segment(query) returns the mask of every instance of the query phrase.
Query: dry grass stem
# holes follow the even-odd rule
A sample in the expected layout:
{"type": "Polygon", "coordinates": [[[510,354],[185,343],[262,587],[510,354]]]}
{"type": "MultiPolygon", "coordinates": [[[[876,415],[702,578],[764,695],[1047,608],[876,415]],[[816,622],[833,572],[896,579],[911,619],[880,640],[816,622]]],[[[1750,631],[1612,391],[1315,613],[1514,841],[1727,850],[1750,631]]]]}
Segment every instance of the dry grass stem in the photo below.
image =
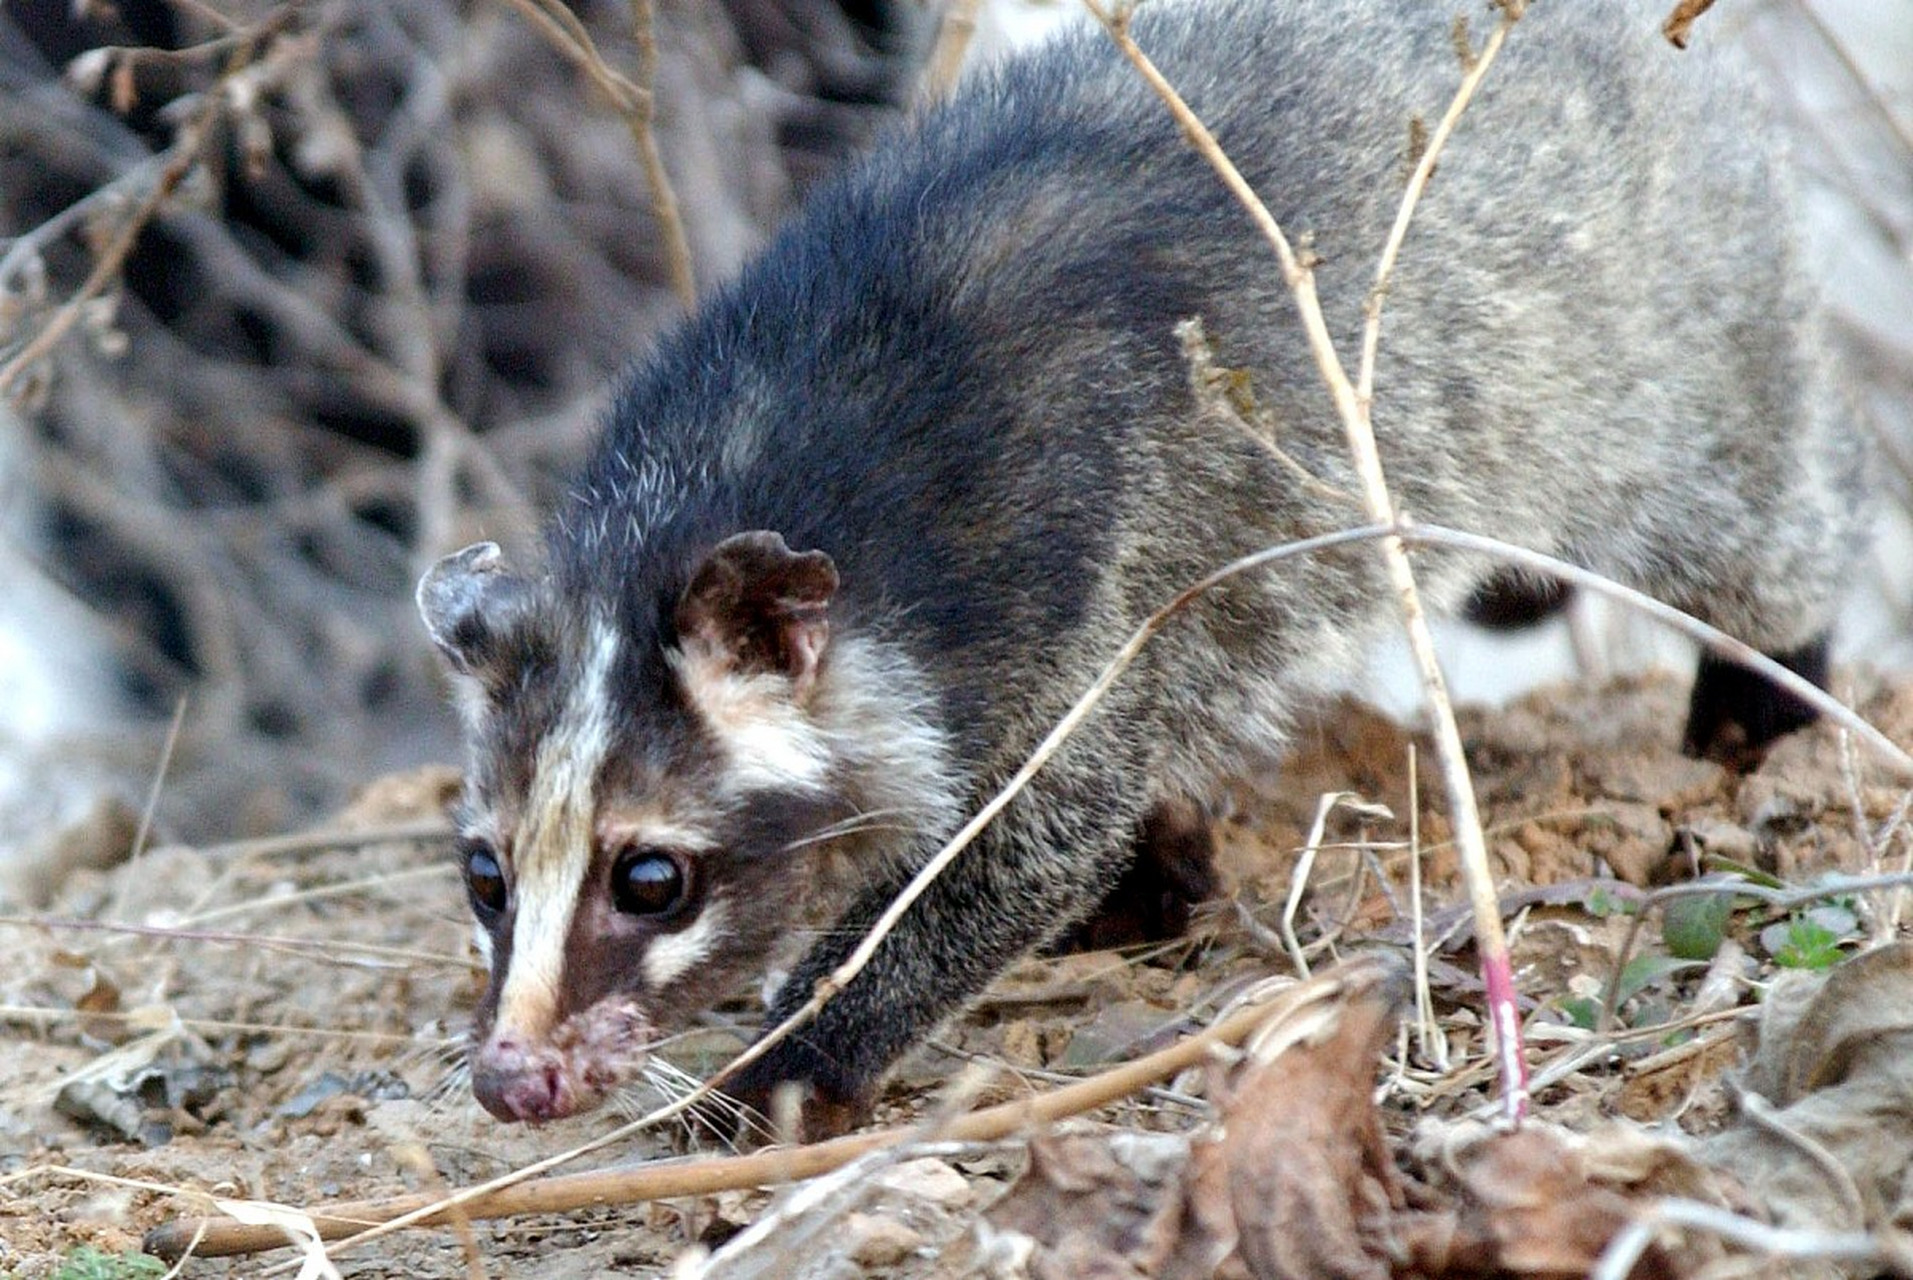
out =
{"type": "Polygon", "coordinates": [[[178,919],[179,926],[201,927],[213,921],[262,912],[278,912],[290,906],[337,898],[363,896],[385,891],[416,880],[451,879],[458,874],[458,869],[450,860],[367,877],[334,882],[315,887],[274,894],[268,897],[231,902],[217,908],[203,905],[212,898],[206,897],[178,919]]]}
{"type": "Polygon", "coordinates": [[[1084,693],[1006,783],[918,872],[867,931],[861,943],[832,973],[819,981],[810,1001],[752,1045],[710,1084],[714,1089],[810,1019],[863,968],[906,911],[961,852],[1026,787],[1099,704],[1118,678],[1132,665],[1150,639],[1177,614],[1219,584],[1239,574],[1286,559],[1386,535],[1389,527],[1375,526],[1347,530],[1282,545],[1239,558],[1185,589],[1141,624],[1084,693]]]}
{"type": "Polygon", "coordinates": [[[1678,609],[1630,587],[1565,560],[1496,539],[1440,526],[1405,522],[1394,530],[1405,542],[1474,552],[1558,578],[1571,586],[1605,596],[1670,626],[1721,656],[1753,670],[1769,681],[1811,705],[1816,711],[1855,736],[1903,782],[1913,782],[1913,756],[1831,694],[1738,639],[1678,609]]]}
{"type": "Polygon", "coordinates": [[[559,0],[507,0],[546,40],[585,74],[629,124],[653,201],[653,211],[663,243],[672,289],[687,309],[696,302],[696,288],[687,238],[678,200],[662,159],[655,132],[655,89],[657,57],[653,0],[630,0],[639,69],[636,82],[608,64],[582,22],[559,0]]]}
{"type": "MultiPolygon", "coordinates": [[[[362,1244],[406,1226],[437,1224],[458,1207],[471,1219],[574,1210],[589,1206],[706,1194],[813,1178],[871,1153],[907,1141],[920,1132],[913,1126],[848,1136],[816,1144],[729,1157],[668,1161],[529,1181],[553,1164],[549,1160],[443,1199],[420,1195],[331,1206],[309,1213],[324,1239],[342,1239],[331,1252],[362,1244]]],[[[1283,1034],[1277,1029],[1317,1018],[1325,1007],[1375,991],[1400,979],[1400,965],[1377,953],[1303,983],[1290,983],[1239,1004],[1209,1027],[1172,1046],[1062,1089],[953,1118],[944,1126],[940,1140],[969,1143],[1005,1139],[1120,1100],[1205,1061],[1220,1046],[1239,1044],[1259,1030],[1265,1043],[1283,1034]]],[[[198,1235],[203,1256],[225,1256],[283,1246],[285,1237],[275,1230],[210,1219],[174,1222],[148,1235],[148,1250],[173,1259],[198,1235]]]]}
{"type": "Polygon", "coordinates": [[[87,304],[102,294],[117,278],[142,232],[199,161],[213,122],[222,107],[219,96],[210,96],[195,118],[183,125],[175,142],[154,174],[151,184],[96,257],[92,269],[74,294],[0,367],[0,396],[14,393],[21,380],[85,317],[87,304]]]}
{"type": "Polygon", "coordinates": [[[628,110],[641,161],[653,200],[653,212],[664,246],[671,286],[686,309],[696,305],[697,292],[690,248],[679,204],[657,141],[655,126],[658,51],[657,47],[654,0],[630,0],[638,64],[638,97],[628,110]]]}
{"type": "Polygon", "coordinates": [[[137,859],[146,851],[153,828],[156,813],[169,768],[179,741],[189,699],[183,696],[177,700],[174,714],[167,731],[129,852],[129,860],[137,859]]]}
{"type": "Polygon", "coordinates": [[[1503,14],[1480,52],[1463,57],[1464,73],[1462,81],[1435,130],[1419,149],[1419,154],[1376,267],[1375,280],[1367,302],[1355,393],[1366,411],[1373,399],[1375,367],[1379,350],[1382,311],[1388,289],[1417,206],[1435,170],[1439,158],[1460,119],[1490,69],[1527,0],[1513,0],[1502,5],[1503,14]]]}
{"type": "Polygon", "coordinates": [[[1417,749],[1411,741],[1407,749],[1408,841],[1408,871],[1412,940],[1412,953],[1418,1050],[1422,1060],[1440,1070],[1446,1070],[1449,1062],[1446,1040],[1435,1017],[1428,973],[1428,959],[1432,944],[1426,936],[1422,863],[1425,852],[1421,844],[1419,825],[1420,800],[1417,749]]]}
{"type": "Polygon", "coordinates": [[[1315,862],[1324,845],[1326,823],[1331,813],[1340,806],[1365,816],[1393,816],[1385,807],[1365,802],[1356,792],[1336,791],[1320,796],[1312,824],[1292,875],[1281,918],[1280,935],[1291,962],[1299,975],[1307,978],[1311,972],[1307,954],[1295,931],[1295,919],[1306,891],[1315,862]]]}
{"type": "MultiPolygon", "coordinates": [[[[1462,743],[1411,567],[1399,536],[1382,539],[1381,551],[1426,696],[1465,882],[1477,916],[1476,934],[1488,1014],[1502,1076],[1502,1094],[1507,1121],[1516,1123],[1528,1108],[1519,1018],[1507,948],[1496,913],[1494,880],[1462,743]]],[[[1130,37],[1125,16],[1114,16],[1097,0],[1082,0],[1171,111],[1188,140],[1211,165],[1255,221],[1275,253],[1284,279],[1294,295],[1311,351],[1341,419],[1362,488],[1363,504],[1371,521],[1392,527],[1398,521],[1370,421],[1368,398],[1351,383],[1333,345],[1309,266],[1299,261],[1276,219],[1231,161],[1211,133],[1130,37]]],[[[1521,15],[1521,0],[1506,0],[1496,34],[1469,67],[1442,125],[1421,155],[1378,269],[1378,284],[1370,306],[1369,326],[1379,333],[1380,296],[1413,209],[1454,123],[1502,45],[1507,30],[1521,15]]],[[[1371,368],[1365,346],[1363,369],[1371,368]]]]}
{"type": "Polygon", "coordinates": [[[168,1007],[147,1007],[124,1010],[84,1010],[68,1007],[0,1005],[0,1021],[42,1027],[96,1021],[121,1023],[147,1030],[160,1023],[191,1031],[234,1032],[251,1035],[297,1035],[344,1042],[437,1047],[461,1044],[459,1039],[281,1023],[207,1018],[180,1018],[168,1007]]]}
{"type": "Polygon", "coordinates": [[[1870,1217],[1867,1203],[1852,1174],[1824,1144],[1786,1122],[1769,1100],[1743,1088],[1736,1087],[1731,1090],[1740,1116],[1747,1122],[1768,1135],[1800,1152],[1818,1170],[1828,1185],[1836,1191],[1848,1221],[1855,1223],[1866,1223],[1870,1217]]]}
{"type": "Polygon", "coordinates": [[[1174,327],[1188,369],[1192,393],[1200,407],[1244,436],[1286,470],[1308,491],[1358,510],[1359,504],[1355,496],[1320,479],[1280,446],[1273,415],[1248,401],[1248,388],[1239,371],[1218,366],[1200,317],[1189,317],[1174,327]]]}
{"type": "Polygon", "coordinates": [[[350,830],[324,829],[202,846],[198,852],[211,861],[305,855],[326,850],[361,848],[373,844],[448,839],[455,833],[452,823],[447,818],[428,818],[350,830]]]}
{"type": "Polygon", "coordinates": [[[975,36],[981,0],[944,0],[937,35],[928,60],[919,78],[916,103],[918,109],[947,98],[960,77],[969,47],[975,36]]]}
{"type": "Polygon", "coordinates": [[[1657,1237],[1671,1228],[1680,1227],[1708,1233],[1772,1261],[1857,1263],[1865,1274],[1913,1275],[1913,1259],[1904,1243],[1861,1232],[1833,1232],[1774,1226],[1732,1213],[1726,1209],[1699,1201],[1669,1197],[1656,1202],[1612,1238],[1589,1276],[1591,1280],[1622,1280],[1631,1275],[1657,1237]]]}
{"type": "Polygon", "coordinates": [[[110,934],[216,945],[227,945],[318,958],[339,964],[416,963],[449,968],[469,968],[471,963],[462,957],[364,943],[185,928],[88,919],[0,914],[0,927],[110,934]]]}

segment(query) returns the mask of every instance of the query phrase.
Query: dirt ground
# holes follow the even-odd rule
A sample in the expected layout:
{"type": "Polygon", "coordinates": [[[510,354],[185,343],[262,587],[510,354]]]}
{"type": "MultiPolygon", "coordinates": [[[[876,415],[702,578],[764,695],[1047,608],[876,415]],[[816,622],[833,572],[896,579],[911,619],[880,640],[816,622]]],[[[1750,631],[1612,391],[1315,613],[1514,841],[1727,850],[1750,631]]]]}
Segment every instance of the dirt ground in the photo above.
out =
{"type": "MultiPolygon", "coordinates": [[[[456,780],[448,768],[392,777],[370,788],[329,829],[358,839],[153,849],[133,863],[74,877],[45,914],[0,922],[0,1274],[23,1277],[160,1274],[90,1256],[136,1251],[147,1229],[206,1207],[192,1192],[305,1207],[483,1181],[602,1133],[621,1118],[608,1113],[535,1129],[496,1124],[471,1101],[460,1066],[462,1029],[482,983],[445,840],[388,837],[439,817],[456,780]]],[[[1729,1077],[1745,1058],[1752,1016],[1777,973],[1820,969],[1899,933],[1904,905],[1891,891],[1777,905],[1721,898],[1717,913],[1643,911],[1607,1048],[1553,1079],[1545,1069],[1584,1047],[1644,889],[1725,868],[1780,890],[1907,866],[1906,793],[1840,733],[1822,726],[1783,742],[1759,772],[1741,779],[1677,753],[1684,693],[1678,680],[1651,677],[1593,689],[1554,689],[1463,723],[1514,941],[1539,1118],[1579,1133],[1619,1119],[1667,1134],[1712,1132],[1730,1123],[1729,1077]]],[[[1292,932],[1312,966],[1355,952],[1409,952],[1408,736],[1358,707],[1327,710],[1280,773],[1239,786],[1221,828],[1227,897],[1202,913],[1190,939],[1140,955],[1098,953],[1025,963],[897,1074],[880,1119],[922,1119],[959,1075],[979,1104],[1025,1095],[1163,1046],[1261,976],[1294,972],[1280,919],[1322,796],[1349,791],[1372,807],[1331,813],[1292,932]]],[[[767,1213],[771,1192],[739,1193],[475,1224],[466,1243],[449,1229],[403,1233],[336,1257],[344,1276],[654,1275],[700,1242],[717,1242],[767,1213]]],[[[854,1199],[829,1206],[826,1244],[792,1243],[780,1267],[732,1274],[959,1275],[982,1270],[1011,1227],[977,1222],[1030,1163],[1026,1141],[952,1147],[873,1170],[854,1199]]],[[[1356,1072],[1362,1097],[1381,1079],[1380,1129],[1400,1161],[1419,1126],[1466,1117],[1492,1098],[1477,979],[1432,772],[1424,765],[1416,837],[1423,854],[1433,1040],[1386,1031],[1379,1058],[1356,1072]]],[[[1097,1113],[1093,1123],[1150,1138],[1196,1131],[1216,1104],[1192,1078],[1097,1113]]],[[[1838,690],[1897,742],[1913,741],[1913,685],[1855,677],[1838,690]]],[[[678,1051],[687,1069],[707,1073],[753,1023],[742,1001],[678,1051]]],[[[187,1276],[257,1275],[295,1255],[187,1262],[187,1276]]],[[[667,1134],[583,1159],[582,1166],[646,1161],[676,1150],[667,1134]]]]}

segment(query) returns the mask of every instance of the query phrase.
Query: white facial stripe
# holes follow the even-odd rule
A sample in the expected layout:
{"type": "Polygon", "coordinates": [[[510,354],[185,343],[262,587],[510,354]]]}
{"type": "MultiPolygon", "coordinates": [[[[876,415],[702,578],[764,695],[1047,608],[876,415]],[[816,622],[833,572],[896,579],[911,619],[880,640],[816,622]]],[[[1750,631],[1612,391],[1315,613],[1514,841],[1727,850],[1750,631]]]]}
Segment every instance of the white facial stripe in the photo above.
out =
{"type": "Polygon", "coordinates": [[[642,966],[648,987],[654,992],[667,987],[709,956],[723,930],[728,913],[723,899],[716,899],[706,904],[696,921],[679,932],[659,935],[651,940],[642,959],[642,966]]]}
{"type": "Polygon", "coordinates": [[[774,674],[741,675],[725,669],[722,661],[691,649],[666,654],[700,715],[724,748],[731,766],[730,776],[740,790],[772,789],[822,791],[832,758],[827,741],[810,716],[790,699],[790,680],[774,674]]]}
{"type": "Polygon", "coordinates": [[[489,700],[482,682],[475,678],[464,674],[454,673],[450,680],[451,691],[459,716],[469,735],[475,736],[484,724],[490,710],[489,700]]]}
{"type": "Polygon", "coordinates": [[[652,847],[696,853],[716,848],[710,832],[659,819],[641,818],[607,825],[604,834],[606,844],[615,847],[652,847]]]}
{"type": "Polygon", "coordinates": [[[513,857],[516,910],[509,967],[500,996],[496,1027],[537,1040],[544,1036],[555,1022],[564,975],[564,949],[592,856],[596,780],[611,743],[609,678],[620,644],[615,630],[599,622],[593,625],[590,652],[558,718],[540,744],[513,857]]]}
{"type": "Polygon", "coordinates": [[[474,947],[480,955],[485,966],[489,969],[493,960],[493,941],[489,930],[475,921],[472,935],[474,947]]]}

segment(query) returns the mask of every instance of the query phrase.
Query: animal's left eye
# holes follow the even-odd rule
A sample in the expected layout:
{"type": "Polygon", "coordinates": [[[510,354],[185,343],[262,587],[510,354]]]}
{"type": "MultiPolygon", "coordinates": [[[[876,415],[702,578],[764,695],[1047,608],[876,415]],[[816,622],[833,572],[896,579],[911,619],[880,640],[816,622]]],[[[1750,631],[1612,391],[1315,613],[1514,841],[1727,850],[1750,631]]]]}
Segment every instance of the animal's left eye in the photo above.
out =
{"type": "Polygon", "coordinates": [[[681,909],[689,897],[691,880],[688,862],[678,854],[648,846],[640,846],[621,852],[613,866],[611,885],[614,904],[619,911],[633,916],[666,917],[681,909]]]}

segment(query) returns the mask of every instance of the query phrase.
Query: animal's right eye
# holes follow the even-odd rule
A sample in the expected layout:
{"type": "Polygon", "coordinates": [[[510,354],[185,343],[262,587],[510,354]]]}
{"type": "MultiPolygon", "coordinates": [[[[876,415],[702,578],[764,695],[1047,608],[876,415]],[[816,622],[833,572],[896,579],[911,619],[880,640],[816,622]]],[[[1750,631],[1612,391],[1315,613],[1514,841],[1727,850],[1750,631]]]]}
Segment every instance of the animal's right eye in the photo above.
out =
{"type": "Polygon", "coordinates": [[[483,841],[472,840],[464,843],[461,848],[465,883],[474,910],[481,920],[489,921],[504,912],[508,899],[508,892],[502,868],[491,846],[483,841]]]}

